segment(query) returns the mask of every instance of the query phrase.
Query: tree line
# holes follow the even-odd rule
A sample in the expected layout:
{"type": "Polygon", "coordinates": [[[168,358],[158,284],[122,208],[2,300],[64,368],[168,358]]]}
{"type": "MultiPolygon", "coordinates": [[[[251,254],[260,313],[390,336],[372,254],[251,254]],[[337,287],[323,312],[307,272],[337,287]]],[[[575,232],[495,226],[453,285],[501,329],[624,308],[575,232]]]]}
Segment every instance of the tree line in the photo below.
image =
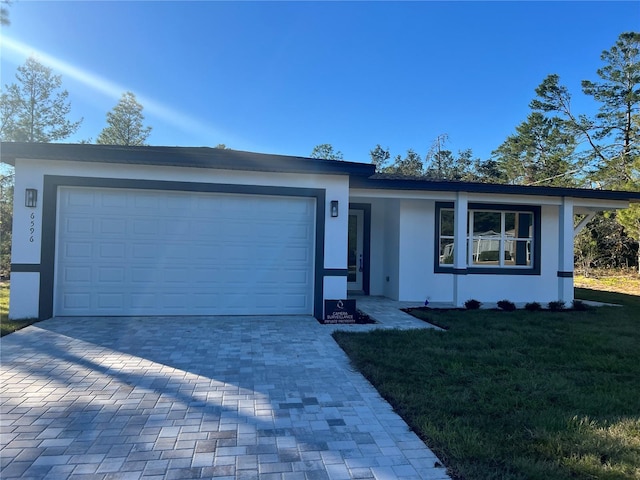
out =
{"type": "MultiPolygon", "coordinates": [[[[597,113],[590,115],[574,111],[572,107],[572,94],[556,74],[549,74],[535,90],[535,96],[529,104],[530,112],[488,159],[475,158],[470,148],[454,153],[445,147],[447,135],[439,135],[423,158],[412,148],[404,156],[398,155],[392,158],[390,150],[378,144],[368,153],[379,174],[404,175],[432,180],[463,181],[568,187],[599,188],[640,191],[640,32],[627,32],[620,35],[612,47],[601,54],[603,66],[596,71],[598,80],[582,80],[582,94],[592,99],[598,106],[597,113]]],[[[587,270],[591,267],[640,267],[640,204],[633,204],[630,208],[614,213],[599,213],[576,239],[576,262],[587,270]]],[[[311,153],[312,157],[342,159],[342,154],[329,144],[320,144],[311,153]]]]}

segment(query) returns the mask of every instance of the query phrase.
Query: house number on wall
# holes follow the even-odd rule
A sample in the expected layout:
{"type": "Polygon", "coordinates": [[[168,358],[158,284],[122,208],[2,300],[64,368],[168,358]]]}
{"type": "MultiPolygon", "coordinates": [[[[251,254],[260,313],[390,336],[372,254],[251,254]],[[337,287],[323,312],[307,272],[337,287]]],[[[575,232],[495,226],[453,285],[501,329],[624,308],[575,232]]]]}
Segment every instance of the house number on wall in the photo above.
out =
{"type": "Polygon", "coordinates": [[[33,243],[34,242],[35,222],[35,214],[33,211],[30,215],[29,242],[33,243]]]}

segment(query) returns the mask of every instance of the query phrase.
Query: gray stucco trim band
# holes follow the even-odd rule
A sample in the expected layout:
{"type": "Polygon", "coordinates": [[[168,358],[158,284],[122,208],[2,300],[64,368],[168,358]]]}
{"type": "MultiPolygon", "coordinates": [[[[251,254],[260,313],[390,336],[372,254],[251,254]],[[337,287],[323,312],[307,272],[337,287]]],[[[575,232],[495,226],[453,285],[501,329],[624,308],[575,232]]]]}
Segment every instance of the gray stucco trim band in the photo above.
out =
{"type": "Polygon", "coordinates": [[[40,319],[53,317],[55,263],[58,187],[81,187],[158,190],[211,193],[228,193],[254,195],[265,195],[316,198],[315,235],[314,287],[313,296],[313,316],[321,320],[323,313],[323,281],[325,273],[324,267],[326,199],[325,189],[254,185],[220,184],[189,182],[87,177],[45,175],[43,193],[43,217],[41,251],[39,314],[40,319]]]}
{"type": "Polygon", "coordinates": [[[324,269],[324,276],[331,277],[339,277],[348,276],[348,269],[324,269]]]}
{"type": "Polygon", "coordinates": [[[29,264],[11,263],[11,273],[41,273],[41,264],[29,264]]]}

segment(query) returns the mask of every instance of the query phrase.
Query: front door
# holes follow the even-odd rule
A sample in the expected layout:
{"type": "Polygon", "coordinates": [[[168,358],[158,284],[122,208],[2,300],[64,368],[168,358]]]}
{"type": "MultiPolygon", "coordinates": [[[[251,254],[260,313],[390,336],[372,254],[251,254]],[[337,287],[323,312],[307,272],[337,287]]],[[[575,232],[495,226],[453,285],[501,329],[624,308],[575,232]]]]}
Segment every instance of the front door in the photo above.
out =
{"type": "Polygon", "coordinates": [[[348,231],[348,291],[357,292],[363,292],[364,251],[363,247],[364,227],[364,210],[351,209],[349,210],[348,231]]]}

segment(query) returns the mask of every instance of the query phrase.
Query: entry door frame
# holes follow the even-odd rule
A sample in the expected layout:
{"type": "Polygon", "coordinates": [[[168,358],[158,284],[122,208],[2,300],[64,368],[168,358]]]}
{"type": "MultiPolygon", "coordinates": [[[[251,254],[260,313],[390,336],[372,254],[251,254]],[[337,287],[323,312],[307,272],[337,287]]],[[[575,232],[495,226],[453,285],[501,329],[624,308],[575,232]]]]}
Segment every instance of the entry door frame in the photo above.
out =
{"type": "Polygon", "coordinates": [[[370,261],[371,253],[370,255],[371,245],[371,204],[359,203],[349,203],[349,210],[358,210],[363,212],[363,227],[362,231],[363,235],[362,242],[363,265],[362,278],[362,292],[366,295],[370,295],[370,261]]]}

